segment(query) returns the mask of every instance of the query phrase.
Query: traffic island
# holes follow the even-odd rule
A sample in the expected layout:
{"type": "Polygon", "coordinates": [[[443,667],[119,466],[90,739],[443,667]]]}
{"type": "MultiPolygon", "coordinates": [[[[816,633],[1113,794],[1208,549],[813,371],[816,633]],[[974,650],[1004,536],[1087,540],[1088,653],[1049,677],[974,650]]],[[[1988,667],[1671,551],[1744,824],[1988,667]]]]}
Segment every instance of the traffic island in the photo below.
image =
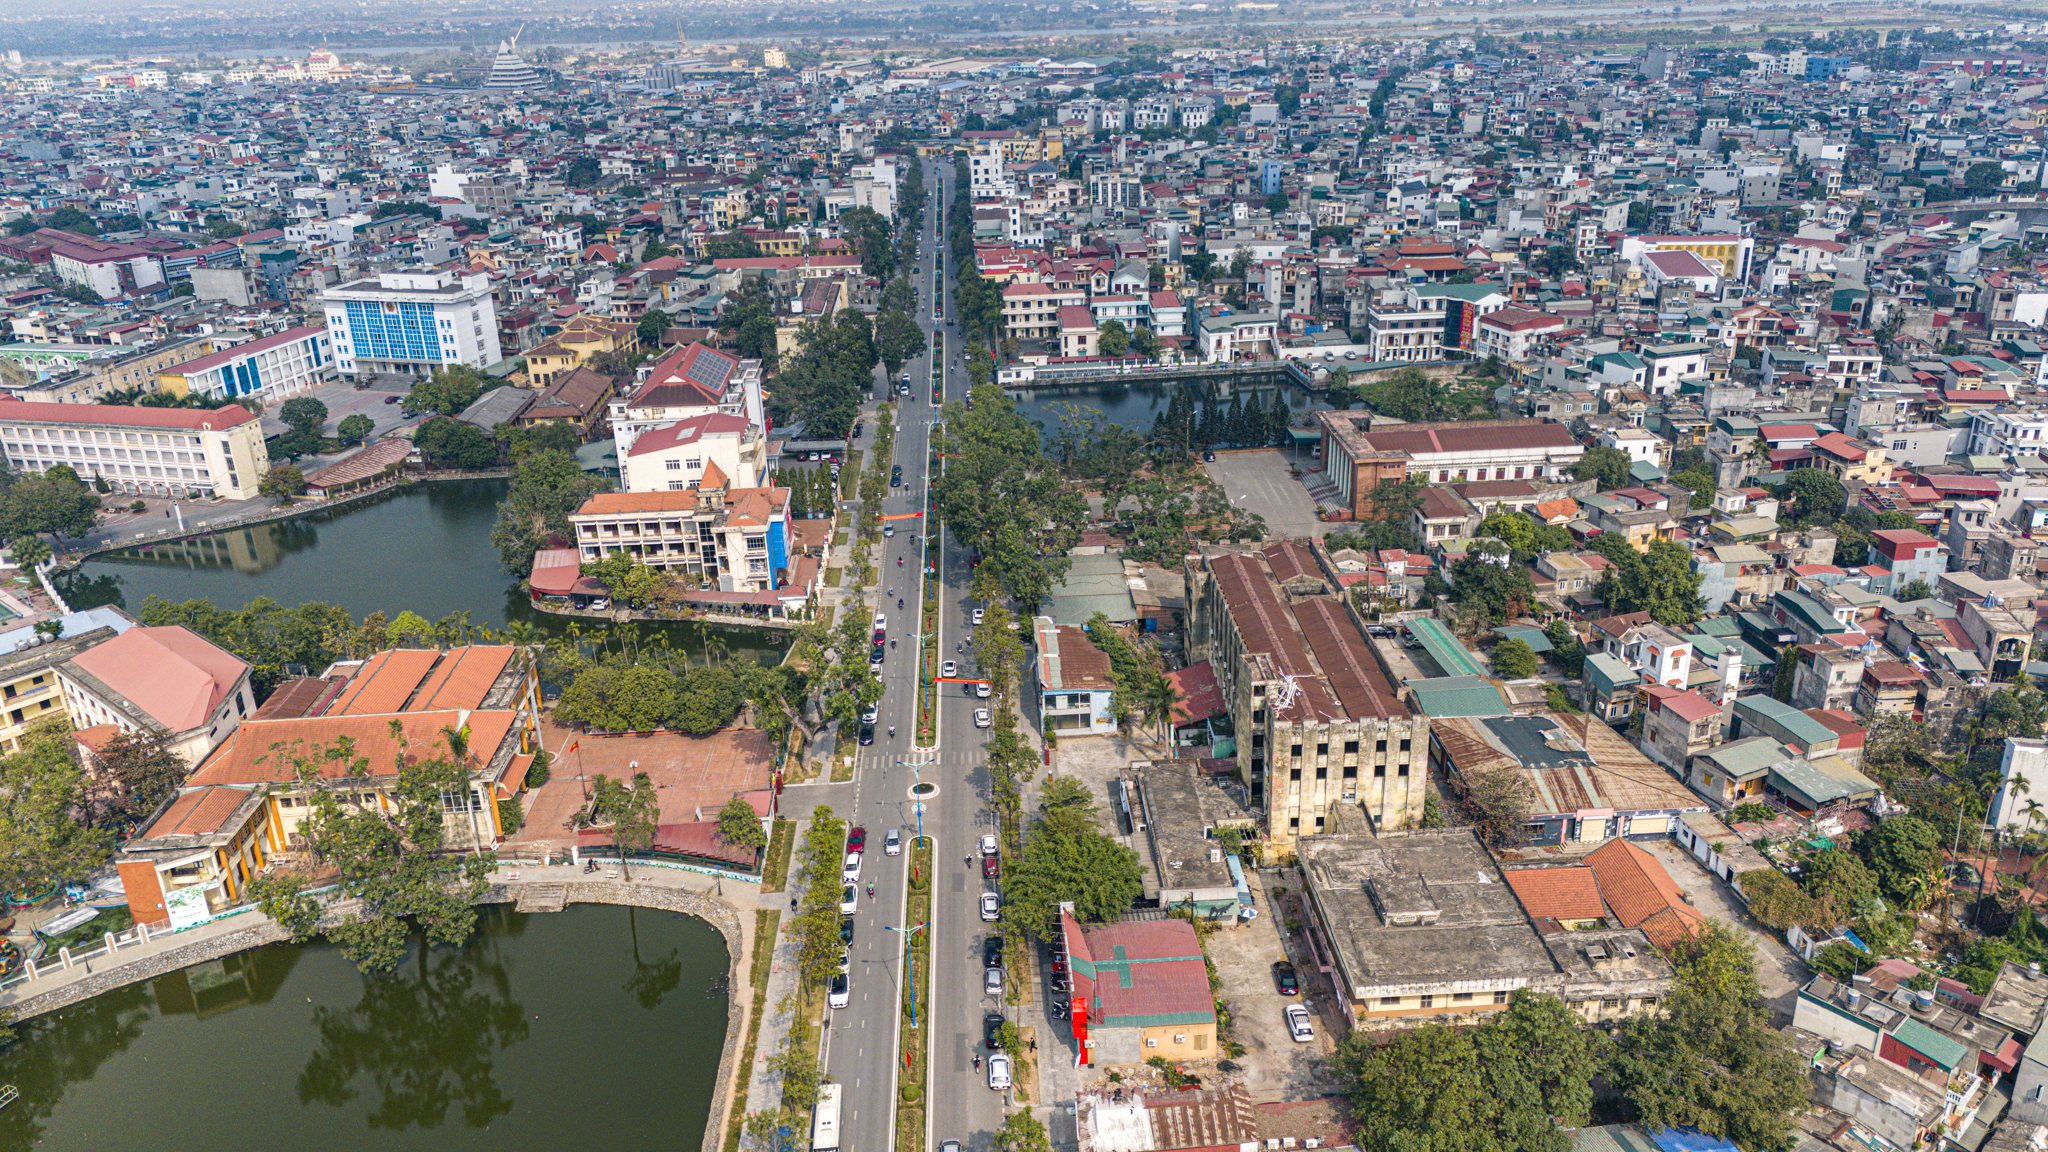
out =
{"type": "Polygon", "coordinates": [[[928,1090],[928,1051],[930,1028],[930,933],[928,929],[932,904],[932,842],[928,836],[914,841],[905,913],[907,934],[906,959],[909,969],[899,1007],[899,1045],[902,1062],[897,1074],[898,1096],[895,1148],[906,1152],[926,1148],[926,1101],[928,1090]]]}

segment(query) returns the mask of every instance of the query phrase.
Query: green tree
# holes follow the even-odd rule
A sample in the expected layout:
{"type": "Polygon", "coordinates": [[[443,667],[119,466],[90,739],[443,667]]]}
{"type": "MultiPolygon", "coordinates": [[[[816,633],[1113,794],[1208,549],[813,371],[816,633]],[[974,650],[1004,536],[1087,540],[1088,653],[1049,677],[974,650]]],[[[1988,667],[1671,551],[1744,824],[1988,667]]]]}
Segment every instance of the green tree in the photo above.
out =
{"type": "Polygon", "coordinates": [[[1476,544],[1451,565],[1452,581],[1450,595],[1456,604],[1476,611],[1486,623],[1498,624],[1527,614],[1535,599],[1535,589],[1528,569],[1511,563],[1505,566],[1486,558],[1483,544],[1476,544]]]}
{"type": "Polygon", "coordinates": [[[1672,483],[1690,491],[1690,507],[1695,510],[1703,509],[1710,506],[1716,489],[1712,475],[1702,469],[1694,469],[1676,473],[1672,478],[1672,483]]]}
{"type": "Polygon", "coordinates": [[[306,482],[301,470],[291,464],[278,464],[269,469],[259,481],[258,495],[287,504],[306,490],[306,482]]]}
{"type": "Polygon", "coordinates": [[[717,818],[719,840],[730,847],[759,849],[765,845],[766,839],[760,823],[760,817],[751,803],[736,795],[722,807],[717,818]]]}
{"type": "Polygon", "coordinates": [[[435,370],[429,377],[417,381],[400,404],[401,410],[408,416],[431,413],[452,417],[460,414],[476,401],[486,388],[496,384],[476,369],[463,365],[447,365],[435,370]]]}
{"type": "Polygon", "coordinates": [[[1661,540],[1650,542],[1646,553],[1638,554],[1625,546],[1605,551],[1616,563],[1596,585],[1595,592],[1617,615],[1646,610],[1660,624],[1676,627],[1695,623],[1705,614],[1705,600],[1699,593],[1704,577],[1694,569],[1691,552],[1680,542],[1661,540]]]}
{"type": "Polygon", "coordinates": [[[77,819],[88,800],[87,776],[81,766],[68,723],[59,717],[37,722],[22,738],[21,751],[0,760],[0,886],[12,893],[41,893],[68,879],[85,879],[110,861],[116,844],[112,832],[77,819]]]}
{"type": "Polygon", "coordinates": [[[1517,512],[1497,511],[1485,517],[1478,529],[1478,535],[1499,539],[1506,543],[1517,553],[1530,554],[1536,550],[1535,525],[1528,517],[1517,512]]]}
{"type": "Polygon", "coordinates": [[[647,773],[635,773],[630,783],[601,773],[592,782],[592,799],[586,823],[594,825],[608,826],[625,878],[631,880],[627,856],[628,851],[644,852],[652,846],[661,815],[656,789],[647,773]]]}
{"type": "Polygon", "coordinates": [[[9,553],[15,565],[22,570],[32,570],[40,567],[52,557],[53,551],[47,542],[32,534],[25,534],[15,538],[9,545],[9,553]]]}
{"type": "Polygon", "coordinates": [[[1798,468],[1789,473],[1783,492],[1796,506],[1795,522],[1802,524],[1830,524],[1842,514],[1847,498],[1846,490],[1835,476],[1820,468],[1798,468]]]}
{"type": "Polygon", "coordinates": [[[573,529],[566,518],[591,496],[610,487],[606,480],[583,472],[571,453],[553,450],[532,452],[518,464],[491,535],[492,544],[499,549],[501,565],[522,578],[531,571],[533,555],[538,548],[573,542],[573,529]]]}
{"type": "Polygon", "coordinates": [[[1627,453],[1615,448],[1596,446],[1585,451],[1581,458],[1570,465],[1568,471],[1577,480],[1597,479],[1600,490],[1624,487],[1631,483],[1631,461],[1627,453]]]}
{"type": "Polygon", "coordinates": [[[190,769],[162,735],[144,731],[121,731],[100,744],[90,755],[84,809],[85,821],[95,828],[106,828],[121,833],[149,815],[182,785],[190,769]]]}
{"type": "Polygon", "coordinates": [[[1528,644],[1519,639],[1510,637],[1498,641],[1492,650],[1491,661],[1495,676],[1502,679],[1520,679],[1537,676],[1538,664],[1535,654],[1528,644]]]}
{"type": "Polygon", "coordinates": [[[1980,161],[1970,165],[1964,175],[1963,185],[1966,192],[1973,196],[1982,196],[1994,193],[2001,187],[2007,175],[2002,163],[1995,161],[1980,161]]]}
{"type": "Polygon", "coordinates": [[[1056,905],[1071,900],[1076,918],[1086,922],[1104,922],[1124,913],[1142,893],[1142,869],[1133,850],[1097,832],[1067,835],[1047,829],[1041,816],[1025,845],[1022,858],[1010,864],[1004,886],[1004,920],[1007,927],[1042,941],[1057,933],[1056,905]]]}
{"type": "Polygon", "coordinates": [[[1015,401],[997,386],[985,385],[973,389],[973,410],[949,404],[947,427],[935,440],[936,450],[950,453],[944,473],[930,486],[938,509],[955,535],[982,557],[981,571],[1027,609],[1043,601],[1064,576],[1088,515],[1087,503],[1064,480],[1055,461],[1043,456],[1039,433],[1016,409],[1015,401]]]}
{"type": "Polygon", "coordinates": [[[1807,1102],[1802,1064],[1770,1024],[1770,1011],[1756,982],[1754,954],[1749,944],[1715,919],[1698,935],[1681,942],[1671,953],[1677,979],[1662,1016],[1637,1016],[1624,1023],[1607,1066],[1607,1081],[1626,1100],[1634,1119],[1655,1128],[1692,1126],[1746,1148],[1778,1148],[1788,1142],[1791,1115],[1807,1102]]]}
{"type": "Polygon", "coordinates": [[[1098,827],[1098,819],[1088,788],[1073,776],[1058,775],[1051,778],[1040,792],[1038,829],[1058,835],[1078,835],[1095,832],[1098,827]]]}
{"type": "Polygon", "coordinates": [[[563,723],[581,723],[600,730],[647,732],[665,727],[677,711],[677,678],[662,666],[613,660],[592,664],[578,672],[561,693],[555,707],[554,716],[563,723]]]}
{"type": "Polygon", "coordinates": [[[324,932],[360,970],[377,974],[395,969],[407,952],[412,925],[424,932],[428,947],[458,947],[470,937],[495,854],[444,852],[448,795],[472,795],[471,761],[464,736],[446,728],[437,746],[414,748],[395,719],[391,724],[393,784],[385,791],[383,804],[361,804],[359,780],[381,774],[347,737],[325,746],[279,745],[271,753],[312,808],[298,826],[314,863],[323,870],[276,870],[250,882],[260,908],[298,941],[317,933],[323,905],[311,892],[330,869],[341,894],[358,902],[355,914],[324,932]]]}
{"type": "Polygon", "coordinates": [[[292,442],[299,446],[302,454],[309,454],[318,450],[320,442],[320,431],[328,415],[328,410],[324,403],[310,396],[297,396],[287,400],[281,405],[278,415],[291,431],[292,442]]]}
{"type": "Polygon", "coordinates": [[[376,427],[372,417],[358,413],[343,418],[337,425],[337,435],[344,443],[360,443],[368,439],[376,427]]]}
{"type": "Polygon", "coordinates": [[[1934,593],[1925,578],[1915,578],[1903,587],[1896,598],[1902,603],[1910,603],[1916,601],[1930,599],[1934,593]]]}
{"type": "Polygon", "coordinates": [[[1130,348],[1130,336],[1128,331],[1119,320],[1109,319],[1102,322],[1099,328],[1098,343],[1098,350],[1101,355],[1108,357],[1122,357],[1130,348]]]}
{"type": "Polygon", "coordinates": [[[1929,893],[1929,882],[1940,862],[1943,843],[1939,829],[1915,814],[1894,817],[1855,835],[1854,847],[1876,881],[1881,895],[1899,907],[1917,907],[1929,893]]]}
{"type": "Polygon", "coordinates": [[[675,711],[669,726],[688,735],[704,735],[729,725],[747,700],[740,676],[730,663],[693,668],[676,680],[675,711]]]}
{"type": "Polygon", "coordinates": [[[487,433],[472,424],[442,416],[436,416],[423,423],[414,434],[414,441],[425,462],[432,467],[465,470],[489,468],[498,463],[500,452],[499,444],[487,433]]]}
{"type": "Polygon", "coordinates": [[[1025,1108],[1008,1114],[994,1136],[994,1142],[997,1152],[1053,1152],[1046,1128],[1035,1116],[1031,1109],[1025,1108]]]}
{"type": "Polygon", "coordinates": [[[903,365],[926,350],[926,338],[922,330],[905,310],[889,310],[880,314],[875,325],[875,341],[886,373],[893,378],[901,371],[903,365]]]}

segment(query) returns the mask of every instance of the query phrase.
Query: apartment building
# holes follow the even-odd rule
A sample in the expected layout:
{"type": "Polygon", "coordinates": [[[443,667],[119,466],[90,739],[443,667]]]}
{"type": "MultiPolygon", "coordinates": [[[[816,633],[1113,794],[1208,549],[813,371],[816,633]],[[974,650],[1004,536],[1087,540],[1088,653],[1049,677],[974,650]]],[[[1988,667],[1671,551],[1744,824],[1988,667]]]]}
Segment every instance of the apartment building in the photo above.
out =
{"type": "Polygon", "coordinates": [[[63,463],[88,480],[104,480],[115,492],[189,497],[202,496],[239,500],[255,498],[261,478],[270,466],[259,419],[237,406],[209,410],[54,403],[0,400],[0,449],[17,472],[40,472],[63,463]]]}
{"type": "Polygon", "coordinates": [[[750,424],[742,417],[713,413],[658,426],[637,435],[631,448],[620,454],[621,488],[627,492],[681,491],[698,487],[746,489],[760,486],[766,474],[766,438],[759,426],[750,424]]]}
{"type": "Polygon", "coordinates": [[[1325,830],[1336,805],[1361,805],[1381,828],[1411,828],[1420,818],[1427,786],[1428,719],[1411,713],[1308,544],[1283,540],[1259,549],[1212,549],[1189,563],[1191,653],[1210,661],[1238,734],[1237,757],[1243,776],[1263,790],[1269,838],[1282,845],[1325,830]]]}
{"type": "Polygon", "coordinates": [[[1068,307],[1079,307],[1086,311],[1087,295],[1080,287],[1062,288],[1047,283],[1011,283],[1002,289],[1002,317],[1006,336],[1021,340],[1053,340],[1059,338],[1061,326],[1061,309],[1068,307]]]}

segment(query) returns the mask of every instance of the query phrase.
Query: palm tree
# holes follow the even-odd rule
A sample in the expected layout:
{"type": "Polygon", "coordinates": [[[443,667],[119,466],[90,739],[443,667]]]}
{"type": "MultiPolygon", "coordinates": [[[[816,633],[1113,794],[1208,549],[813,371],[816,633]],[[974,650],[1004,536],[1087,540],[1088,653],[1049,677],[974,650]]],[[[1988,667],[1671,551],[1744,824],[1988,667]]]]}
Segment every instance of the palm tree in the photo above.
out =
{"type": "Polygon", "coordinates": [[[1145,687],[1140,703],[1146,718],[1160,725],[1162,750],[1170,743],[1170,727],[1175,707],[1180,703],[1180,692],[1168,677],[1160,675],[1145,687]]]}
{"type": "Polygon", "coordinates": [[[459,729],[452,725],[443,725],[440,730],[454,763],[460,771],[461,783],[465,793],[464,806],[469,818],[473,852],[481,853],[480,834],[476,822],[475,805],[470,798],[475,789],[470,778],[469,730],[466,726],[459,729]]]}

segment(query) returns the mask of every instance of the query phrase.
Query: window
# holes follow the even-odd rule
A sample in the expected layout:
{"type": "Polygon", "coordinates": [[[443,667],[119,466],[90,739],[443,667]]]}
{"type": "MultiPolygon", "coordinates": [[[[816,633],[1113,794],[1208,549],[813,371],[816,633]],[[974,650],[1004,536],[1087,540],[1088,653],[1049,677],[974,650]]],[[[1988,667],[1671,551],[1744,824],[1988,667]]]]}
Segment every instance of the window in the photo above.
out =
{"type": "Polygon", "coordinates": [[[1302,779],[1301,769],[1297,766],[1289,769],[1289,777],[1290,781],[1298,781],[1302,779]]]}
{"type": "Polygon", "coordinates": [[[1387,743],[1385,739],[1376,741],[1375,752],[1379,754],[1384,754],[1387,750],[1387,743]]]}
{"type": "Polygon", "coordinates": [[[1509,998],[1509,993],[1504,990],[1496,990],[1493,994],[1493,1003],[1497,1005],[1507,1003],[1509,998]]]}
{"type": "Polygon", "coordinates": [[[1297,816],[1289,819],[1289,826],[1290,830],[1297,830],[1300,824],[1300,820],[1297,816]]]}
{"type": "Polygon", "coordinates": [[[1301,757],[1303,750],[1303,746],[1298,743],[1291,745],[1290,756],[1297,759],[1301,757]]]}
{"type": "Polygon", "coordinates": [[[1398,768],[1398,776],[1404,778],[1410,775],[1410,765],[1406,763],[1401,763],[1398,768]]]}
{"type": "Polygon", "coordinates": [[[1419,997],[1419,1007],[1426,1010],[1432,1008],[1434,1003],[1434,996],[1426,994],[1419,997]]]}
{"type": "Polygon", "coordinates": [[[1453,1003],[1461,1003],[1470,1002],[1473,998],[1473,994],[1469,993],[1454,993],[1451,998],[1453,1003]]]}
{"type": "Polygon", "coordinates": [[[1315,778],[1319,780],[1323,780],[1328,778],[1327,763],[1320,763],[1316,766],[1315,773],[1315,778]]]}
{"type": "Polygon", "coordinates": [[[1344,743],[1344,754],[1356,754],[1359,750],[1359,741],[1351,740],[1344,743]]]}
{"type": "Polygon", "coordinates": [[[1409,752],[1411,749],[1411,739],[1401,739],[1398,746],[1400,752],[1409,752]]]}
{"type": "Polygon", "coordinates": [[[665,469],[670,471],[681,470],[681,463],[679,460],[672,459],[665,461],[665,469]]]}
{"type": "Polygon", "coordinates": [[[1384,996],[1379,999],[1382,1006],[1397,1006],[1401,1004],[1402,998],[1398,996],[1384,996]]]}
{"type": "Polygon", "coordinates": [[[1324,742],[1318,744],[1316,748],[1316,755],[1320,757],[1328,755],[1328,744],[1324,742]]]}

